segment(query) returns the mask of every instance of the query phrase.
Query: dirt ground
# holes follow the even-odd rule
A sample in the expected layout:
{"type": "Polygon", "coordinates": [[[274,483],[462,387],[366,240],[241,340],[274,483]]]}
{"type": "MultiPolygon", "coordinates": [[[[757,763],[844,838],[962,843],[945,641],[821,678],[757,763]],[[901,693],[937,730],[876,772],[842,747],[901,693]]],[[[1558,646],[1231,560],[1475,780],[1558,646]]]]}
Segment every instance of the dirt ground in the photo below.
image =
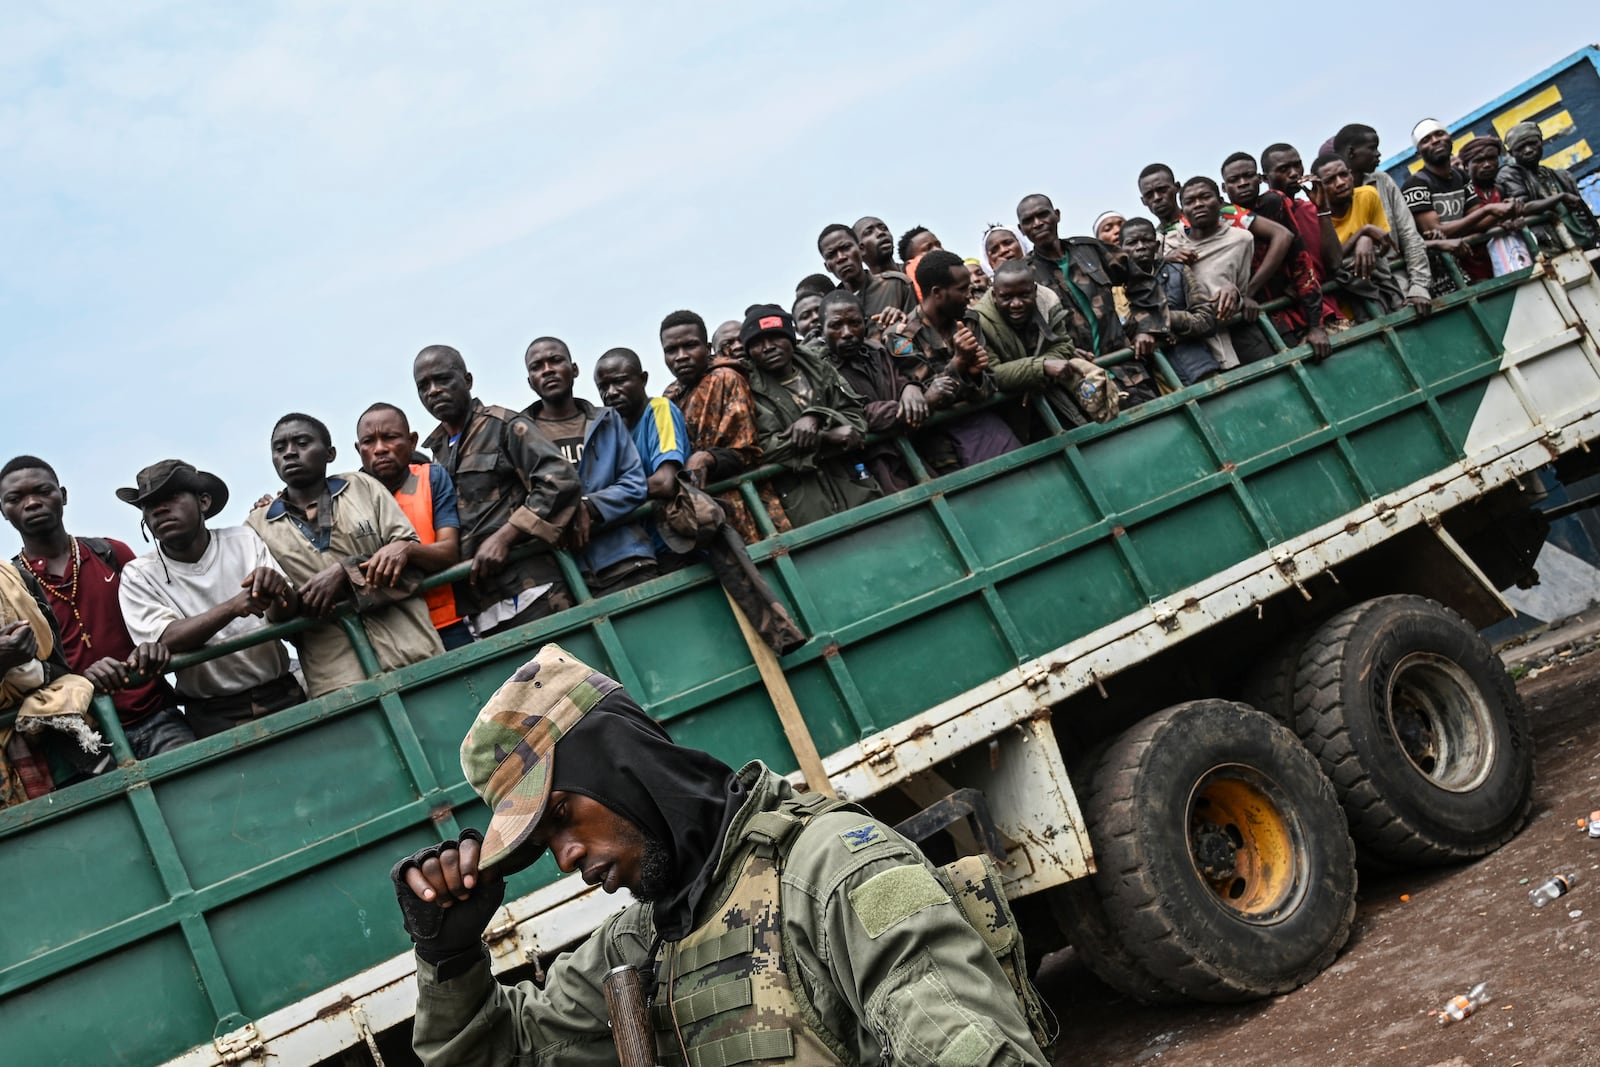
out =
{"type": "Polygon", "coordinates": [[[1055,1064],[1155,1064],[1161,1067],[1270,1067],[1381,1064],[1385,1067],[1460,1067],[1600,1064],[1600,1028],[1596,1021],[1600,904],[1600,844],[1575,827],[1575,819],[1600,806],[1600,715],[1600,636],[1590,633],[1572,641],[1546,641],[1537,649],[1508,654],[1535,731],[1537,746],[1535,805],[1530,823],[1515,840],[1483,860],[1458,868],[1394,874],[1362,870],[1357,916],[1349,942],[1335,963],[1312,983],[1287,995],[1250,1005],[1149,1008],[1121,998],[1099,983],[1068,948],[1048,959],[1040,973],[1040,988],[1063,1022],[1055,1064]],[[1494,1001],[1461,1023],[1441,1027],[1433,1011],[1477,982],[1486,982],[1494,1001]],[[1571,870],[1581,877],[1571,893],[1541,910],[1529,906],[1527,891],[1553,873],[1571,870]]]}

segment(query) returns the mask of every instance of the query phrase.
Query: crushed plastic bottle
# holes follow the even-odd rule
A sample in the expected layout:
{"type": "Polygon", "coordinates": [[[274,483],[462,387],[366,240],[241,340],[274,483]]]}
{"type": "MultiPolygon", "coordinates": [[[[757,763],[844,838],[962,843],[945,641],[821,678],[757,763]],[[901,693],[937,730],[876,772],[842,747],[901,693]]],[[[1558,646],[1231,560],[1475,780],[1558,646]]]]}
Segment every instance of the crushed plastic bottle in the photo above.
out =
{"type": "Polygon", "coordinates": [[[1529,892],[1529,900],[1533,906],[1541,908],[1552,901],[1566,894],[1578,882],[1578,876],[1574,873],[1566,873],[1553,876],[1529,892]]]}
{"type": "Polygon", "coordinates": [[[1480,982],[1471,988],[1466,994],[1457,996],[1448,1001],[1440,1012],[1438,1018],[1441,1025],[1447,1025],[1453,1022],[1460,1022],[1491,1001],[1492,997],[1487,991],[1486,984],[1480,982]]]}

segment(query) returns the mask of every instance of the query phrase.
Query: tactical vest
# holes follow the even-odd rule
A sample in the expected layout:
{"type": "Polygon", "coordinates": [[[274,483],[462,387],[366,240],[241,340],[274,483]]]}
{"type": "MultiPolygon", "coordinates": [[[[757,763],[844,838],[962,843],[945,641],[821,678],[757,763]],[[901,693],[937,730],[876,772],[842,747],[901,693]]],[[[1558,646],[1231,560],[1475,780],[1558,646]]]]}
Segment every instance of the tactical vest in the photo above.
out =
{"type": "Polygon", "coordinates": [[[724,1067],[753,1061],[837,1065],[845,1063],[833,1050],[838,1041],[820,1027],[791,964],[782,929],[780,895],[782,847],[811,816],[838,803],[815,794],[784,803],[778,811],[753,815],[739,846],[744,852],[736,877],[709,919],[680,941],[664,945],[656,963],[657,988],[652,1010],[659,1062],[665,1067],[724,1067]]]}
{"type": "MultiPolygon", "coordinates": [[[[851,1048],[828,1028],[816,1011],[792,962],[792,947],[783,936],[780,895],[782,861],[804,825],[818,815],[841,809],[864,810],[852,804],[815,793],[786,800],[776,811],[758,813],[749,820],[739,846],[745,850],[736,877],[711,918],[680,941],[664,945],[656,961],[656,986],[652,1009],[659,1063],[665,1067],[725,1067],[754,1061],[853,1066],[856,1060],[851,1048]]],[[[1003,891],[998,871],[987,857],[967,856],[934,871],[967,922],[981,935],[1018,997],[1033,1035],[1043,1049],[1053,1043],[1056,1026],[1027,977],[1022,938],[1003,891]]]]}

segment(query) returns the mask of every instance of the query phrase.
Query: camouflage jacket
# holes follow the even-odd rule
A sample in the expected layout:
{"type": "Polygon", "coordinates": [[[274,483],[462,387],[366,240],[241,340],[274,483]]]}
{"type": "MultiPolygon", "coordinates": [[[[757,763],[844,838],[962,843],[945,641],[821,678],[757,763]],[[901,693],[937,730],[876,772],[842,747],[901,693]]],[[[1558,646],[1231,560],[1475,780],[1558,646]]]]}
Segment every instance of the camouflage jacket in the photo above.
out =
{"type": "MultiPolygon", "coordinates": [[[[720,356],[712,360],[706,374],[689,387],[676,380],[663,391],[666,398],[678,405],[684,415],[693,451],[709,453],[715,462],[707,473],[707,482],[716,482],[755,468],[762,462],[760,435],[756,421],[756,408],[743,362],[720,356]]],[[[729,521],[747,544],[753,544],[763,536],[737,489],[719,495],[729,521]]],[[[785,532],[791,528],[775,490],[763,483],[758,492],[775,532],[785,532]]]]}
{"type": "MultiPolygon", "coordinates": [[[[1044,1065],[1046,1061],[1031,1037],[1016,996],[987,945],[946,893],[936,889],[931,866],[914,846],[860,812],[841,810],[816,816],[796,836],[782,866],[778,915],[749,924],[757,935],[788,942],[815,1018],[825,1022],[837,1047],[856,1063],[1044,1065]]],[[[487,954],[465,973],[440,982],[432,965],[419,958],[414,1047],[424,1064],[614,1066],[617,1061],[601,985],[611,967],[644,963],[655,938],[648,906],[637,902],[607,920],[585,943],[553,962],[542,987],[526,982],[504,987],[491,975],[487,954]]],[[[714,869],[697,922],[709,923],[744,865],[746,832],[755,816],[776,810],[796,794],[784,779],[754,761],[738,772],[751,794],[724,839],[740,845],[724,851],[714,869]]],[[[792,1028],[809,1025],[798,1019],[783,1021],[792,1028]]]]}
{"type": "MultiPolygon", "coordinates": [[[[582,497],[582,487],[576,470],[538,429],[527,415],[474,399],[465,425],[454,444],[443,426],[436,428],[423,444],[449,473],[457,490],[462,559],[470,558],[488,536],[508,523],[528,537],[553,547],[582,497]]],[[[559,570],[552,557],[539,553],[509,563],[499,574],[478,584],[458,583],[455,588],[458,605],[469,615],[529,588],[559,579],[559,570]]]]}
{"type": "MultiPolygon", "coordinates": [[[[987,371],[979,378],[949,370],[949,362],[955,353],[950,343],[933,324],[925,322],[920,304],[902,321],[889,328],[884,335],[884,345],[890,353],[897,371],[909,382],[926,389],[938,378],[948,378],[958,387],[950,403],[981,399],[995,393],[995,382],[987,371]]],[[[962,317],[980,343],[986,346],[983,325],[976,312],[968,308],[962,317]]]]}
{"type": "Polygon", "coordinates": [[[1065,276],[1060,265],[1034,249],[1025,257],[1037,281],[1058,295],[1062,302],[1071,339],[1075,346],[1102,356],[1128,346],[1129,338],[1118,315],[1112,289],[1122,287],[1130,304],[1129,330],[1148,333],[1160,341],[1170,334],[1165,300],[1153,276],[1138,266],[1128,254],[1093,238],[1075,237],[1063,240],[1069,271],[1065,276]]]}

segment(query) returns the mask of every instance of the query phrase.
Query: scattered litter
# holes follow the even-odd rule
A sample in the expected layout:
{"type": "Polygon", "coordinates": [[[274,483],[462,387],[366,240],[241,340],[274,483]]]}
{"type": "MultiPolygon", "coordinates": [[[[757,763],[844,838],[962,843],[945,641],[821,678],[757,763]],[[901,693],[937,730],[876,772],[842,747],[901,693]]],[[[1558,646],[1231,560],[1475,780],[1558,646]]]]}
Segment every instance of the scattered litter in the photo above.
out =
{"type": "Polygon", "coordinates": [[[1568,914],[1570,919],[1576,919],[1582,916],[1583,912],[1581,909],[1570,910],[1568,914]]]}
{"type": "Polygon", "coordinates": [[[1566,894],[1577,882],[1579,877],[1574,873],[1555,875],[1539,886],[1530,891],[1529,896],[1531,905],[1542,908],[1550,902],[1566,894]]]}
{"type": "Polygon", "coordinates": [[[1526,877],[1519,879],[1518,885],[1526,885],[1530,883],[1530,878],[1526,877]]]}
{"type": "Polygon", "coordinates": [[[1490,1002],[1492,998],[1488,992],[1485,983],[1480,982],[1471,988],[1466,994],[1456,996],[1446,1003],[1437,1016],[1440,1025],[1447,1025],[1453,1022],[1460,1022],[1472,1014],[1480,1007],[1490,1002]]]}
{"type": "Polygon", "coordinates": [[[1399,898],[1401,902],[1409,902],[1411,899],[1410,894],[1401,894],[1400,898],[1399,898]]]}

